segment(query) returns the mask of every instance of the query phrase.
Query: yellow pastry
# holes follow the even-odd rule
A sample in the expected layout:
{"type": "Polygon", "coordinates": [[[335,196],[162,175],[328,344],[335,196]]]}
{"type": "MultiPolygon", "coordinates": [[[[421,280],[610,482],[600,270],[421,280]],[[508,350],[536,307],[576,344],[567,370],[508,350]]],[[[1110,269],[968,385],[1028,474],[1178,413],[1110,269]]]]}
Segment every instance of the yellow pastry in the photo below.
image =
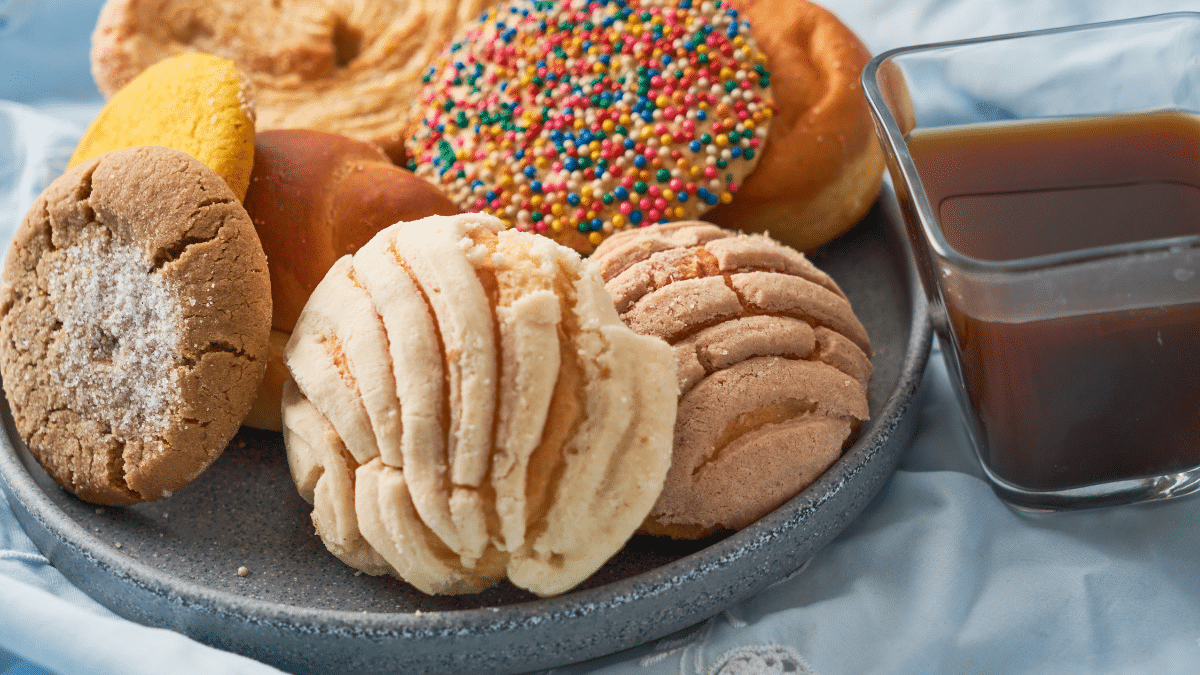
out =
{"type": "Polygon", "coordinates": [[[222,177],[240,200],[245,197],[253,164],[255,127],[255,107],[250,82],[231,61],[206,54],[186,53],[161,61],[144,71],[113,96],[86,131],[70,161],[70,167],[109,151],[142,146],[164,146],[190,154],[222,177]]]}

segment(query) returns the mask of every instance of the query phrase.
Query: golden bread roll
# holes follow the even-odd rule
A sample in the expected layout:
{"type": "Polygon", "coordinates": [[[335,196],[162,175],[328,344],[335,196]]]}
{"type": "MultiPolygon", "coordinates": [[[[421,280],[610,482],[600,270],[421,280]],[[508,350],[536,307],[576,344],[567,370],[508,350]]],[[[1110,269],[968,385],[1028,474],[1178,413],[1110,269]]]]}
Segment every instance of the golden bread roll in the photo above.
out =
{"type": "Polygon", "coordinates": [[[67,168],[110,151],[143,146],[161,146],[175,149],[194,157],[221,176],[239,199],[244,199],[253,163],[256,112],[252,85],[243,73],[229,60],[205,54],[183,54],[161,61],[148,68],[112,96],[90,124],[74,150],[67,168]]]}
{"type": "Polygon", "coordinates": [[[257,231],[268,259],[274,314],[272,323],[271,356],[261,394],[246,421],[247,426],[280,431],[280,391],[286,375],[281,362],[282,350],[310,294],[338,258],[356,251],[379,231],[397,222],[421,219],[430,215],[454,215],[459,210],[431,184],[392,164],[386,155],[375,146],[340,135],[312,130],[273,130],[258,133],[255,142],[255,163],[244,203],[257,231]]]}
{"type": "Polygon", "coordinates": [[[769,232],[771,236],[800,250],[809,250],[838,236],[863,218],[875,201],[882,182],[884,159],[861,87],[860,73],[872,56],[863,43],[831,12],[806,0],[730,0],[750,23],[753,37],[766,56],[776,108],[756,169],[746,178],[730,203],[718,205],[703,218],[727,228],[753,232],[769,232]]]}

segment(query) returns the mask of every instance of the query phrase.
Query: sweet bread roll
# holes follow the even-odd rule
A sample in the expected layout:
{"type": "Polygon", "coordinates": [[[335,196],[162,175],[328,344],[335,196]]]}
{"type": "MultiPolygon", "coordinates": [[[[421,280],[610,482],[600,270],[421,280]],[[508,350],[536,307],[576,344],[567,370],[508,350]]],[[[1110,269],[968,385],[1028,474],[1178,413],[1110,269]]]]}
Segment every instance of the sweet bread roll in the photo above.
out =
{"type": "Polygon", "coordinates": [[[679,222],[622,232],[605,241],[589,260],[605,280],[622,320],[636,332],[661,338],[674,347],[679,396],[671,464],[663,491],[642,528],[648,533],[688,539],[744,527],[797,494],[826,470],[839,456],[868,413],[868,382],[872,373],[870,338],[837,284],[800,253],[762,235],[742,235],[703,222],[679,222]]]}
{"type": "Polygon", "coordinates": [[[861,87],[860,73],[872,56],[863,43],[831,12],[806,0],[730,0],[751,24],[750,32],[767,57],[776,109],[756,170],[746,178],[730,203],[718,205],[703,218],[727,228],[751,232],[769,232],[772,237],[801,250],[809,250],[838,236],[863,218],[878,196],[885,162],[861,87]]]}
{"type": "Polygon", "coordinates": [[[574,252],[543,237],[502,228],[500,221],[482,213],[398,224],[383,231],[352,256],[340,258],[313,293],[288,343],[285,360],[292,378],[285,387],[283,416],[289,463],[301,495],[313,504],[313,521],[330,551],[347,563],[372,574],[391,573],[427,593],[476,593],[506,577],[516,586],[544,596],[565,592],[591,575],[627,542],[656,500],[670,461],[675,405],[671,349],[660,340],[639,335],[622,324],[600,280],[574,252]]]}
{"type": "Polygon", "coordinates": [[[354,252],[379,231],[397,222],[421,219],[430,215],[454,215],[459,210],[431,184],[394,165],[377,147],[341,135],[312,130],[275,130],[260,132],[255,139],[255,162],[245,203],[268,258],[274,310],[270,360],[259,399],[247,417],[246,425],[271,430],[281,430],[279,407],[282,384],[286,376],[281,359],[284,344],[311,293],[337,259],[354,252]]]}
{"type": "Polygon", "coordinates": [[[258,129],[311,128],[335,132],[378,144],[397,162],[403,160],[401,134],[407,123],[408,106],[426,66],[461,25],[496,3],[492,0],[349,0],[342,2],[302,0],[285,3],[262,0],[109,0],[101,11],[92,39],[92,71],[99,90],[109,97],[151,64],[172,55],[195,50],[231,59],[251,78],[257,93],[258,129]]]}

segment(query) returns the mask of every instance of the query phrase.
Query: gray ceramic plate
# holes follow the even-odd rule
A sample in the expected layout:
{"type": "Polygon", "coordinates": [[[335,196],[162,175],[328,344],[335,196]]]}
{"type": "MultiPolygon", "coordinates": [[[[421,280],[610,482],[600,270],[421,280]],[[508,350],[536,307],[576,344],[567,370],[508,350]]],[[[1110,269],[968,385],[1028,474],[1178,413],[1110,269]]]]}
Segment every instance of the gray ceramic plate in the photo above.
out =
{"type": "Polygon", "coordinates": [[[812,258],[842,285],[870,333],[876,353],[869,422],[852,448],[815,484],[757,523],[731,536],[681,546],[639,536],[579,590],[544,601],[506,584],[473,596],[431,598],[394,579],[357,575],[325,551],[290,480],[280,435],[243,430],[217,462],[192,485],[159,502],[118,509],[87,505],[56,487],[25,450],[3,405],[5,432],[0,450],[0,476],[19,521],[41,550],[65,576],[116,613],[143,624],[173,629],[200,641],[298,673],[511,672],[548,668],[616,652],[664,636],[710,617],[793,572],[855,519],[893,472],[912,434],[918,386],[931,344],[926,306],[911,264],[892,195],[886,188],[879,205],[862,224],[812,258]]]}

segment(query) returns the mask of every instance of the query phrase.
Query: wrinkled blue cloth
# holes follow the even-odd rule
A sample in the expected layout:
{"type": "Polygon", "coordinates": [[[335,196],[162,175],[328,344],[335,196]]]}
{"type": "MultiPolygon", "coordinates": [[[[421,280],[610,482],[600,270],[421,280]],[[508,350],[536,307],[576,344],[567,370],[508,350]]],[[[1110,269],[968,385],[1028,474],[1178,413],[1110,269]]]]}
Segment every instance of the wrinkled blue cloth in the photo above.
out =
{"type": "MultiPolygon", "coordinates": [[[[1200,499],[1032,518],[1003,507],[984,483],[970,453],[940,354],[935,350],[923,383],[925,394],[916,434],[898,472],[856,522],[794,575],[766,591],[693,628],[636,649],[557,671],[572,673],[802,673],[813,674],[1017,673],[1200,674],[1200,499]]],[[[274,673],[274,668],[202,645],[176,633],[132,624],[97,604],[54,569],[25,535],[0,492],[0,675],[55,673],[92,675],[274,673]]],[[[96,0],[0,0],[0,248],[5,247],[29,203],[64,167],[75,142],[102,102],[89,75],[88,42],[101,3],[96,0]]],[[[1181,10],[1200,10],[1200,2],[1099,0],[830,0],[826,3],[877,53],[900,46],[1181,10]]]]}

